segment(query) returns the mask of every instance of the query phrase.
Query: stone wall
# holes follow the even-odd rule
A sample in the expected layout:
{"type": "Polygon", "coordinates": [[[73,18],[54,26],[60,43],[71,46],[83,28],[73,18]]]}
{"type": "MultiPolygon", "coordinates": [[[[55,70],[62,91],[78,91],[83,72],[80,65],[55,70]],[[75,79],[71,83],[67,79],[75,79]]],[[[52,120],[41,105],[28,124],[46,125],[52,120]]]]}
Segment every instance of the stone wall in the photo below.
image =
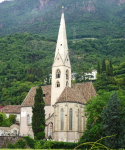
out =
{"type": "Polygon", "coordinates": [[[0,136],[10,136],[8,135],[12,136],[15,136],[19,134],[19,125],[14,124],[9,127],[0,127],[0,136]]]}
{"type": "Polygon", "coordinates": [[[12,136],[14,137],[10,136],[0,136],[0,149],[4,144],[4,148],[5,146],[6,148],[8,143],[12,143],[14,144],[20,139],[24,137],[14,136],[16,137],[12,136]]]}
{"type": "Polygon", "coordinates": [[[79,140],[83,133],[84,130],[85,132],[86,122],[86,118],[84,112],[84,108],[85,106],[81,104],[77,103],[72,103],[66,102],[68,103],[57,103],[55,106],[54,110],[54,114],[53,131],[53,138],[56,142],[57,141],[74,142],[79,141],[79,140]],[[72,114],[72,130],[69,129],[69,113],[71,107],[73,111],[72,114]],[[65,129],[61,130],[61,109],[65,110],[64,111],[64,128],[65,129]]]}

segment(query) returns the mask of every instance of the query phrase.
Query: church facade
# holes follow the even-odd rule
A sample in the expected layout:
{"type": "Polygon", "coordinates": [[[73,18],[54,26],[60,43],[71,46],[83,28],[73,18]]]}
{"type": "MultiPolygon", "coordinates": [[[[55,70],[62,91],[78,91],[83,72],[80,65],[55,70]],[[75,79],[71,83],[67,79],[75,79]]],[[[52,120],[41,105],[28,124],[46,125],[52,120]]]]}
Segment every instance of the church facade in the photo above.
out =
{"type": "MultiPolygon", "coordinates": [[[[45,102],[45,111],[46,125],[45,130],[46,138],[50,137],[51,136],[53,140],[57,141],[74,142],[79,140],[82,135],[86,125],[86,118],[84,114],[84,110],[85,104],[90,97],[96,95],[96,92],[93,86],[92,82],[88,82],[75,84],[71,84],[71,66],[69,56],[67,40],[64,13],[62,13],[59,31],[56,48],[54,60],[52,67],[52,85],[50,86],[42,86],[44,100],[45,102]]],[[[34,104],[34,97],[36,93],[36,88],[38,87],[32,87],[23,102],[21,106],[20,130],[20,135],[29,135],[33,138],[32,125],[31,126],[32,119],[32,107],[34,104]]]]}

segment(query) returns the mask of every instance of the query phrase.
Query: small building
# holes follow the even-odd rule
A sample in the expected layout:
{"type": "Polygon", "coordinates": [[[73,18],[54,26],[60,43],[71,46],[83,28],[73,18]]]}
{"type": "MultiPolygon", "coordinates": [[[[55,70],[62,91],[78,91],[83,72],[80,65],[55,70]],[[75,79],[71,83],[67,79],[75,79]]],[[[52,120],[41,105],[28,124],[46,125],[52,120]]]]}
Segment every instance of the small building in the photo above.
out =
{"type": "Polygon", "coordinates": [[[12,114],[16,115],[16,121],[20,122],[20,110],[21,106],[19,105],[8,105],[0,109],[0,112],[4,112],[9,119],[10,114],[12,114]]]}
{"type": "Polygon", "coordinates": [[[4,107],[5,106],[0,106],[0,109],[4,107]]]}

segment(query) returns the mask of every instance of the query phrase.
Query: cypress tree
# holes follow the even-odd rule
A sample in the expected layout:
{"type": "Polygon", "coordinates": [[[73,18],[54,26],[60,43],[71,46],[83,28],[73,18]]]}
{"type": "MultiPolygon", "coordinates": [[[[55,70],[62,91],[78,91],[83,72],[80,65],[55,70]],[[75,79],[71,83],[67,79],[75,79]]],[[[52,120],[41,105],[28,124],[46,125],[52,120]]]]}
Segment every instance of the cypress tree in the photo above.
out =
{"type": "Polygon", "coordinates": [[[105,139],[105,145],[109,148],[117,148],[119,147],[118,136],[119,138],[120,128],[120,109],[121,105],[116,92],[114,92],[111,96],[108,103],[107,104],[105,108],[103,108],[101,115],[103,122],[102,120],[102,124],[101,126],[104,131],[105,135],[108,136],[116,135],[117,133],[117,136],[109,137],[105,139]]]}
{"type": "Polygon", "coordinates": [[[35,100],[34,106],[32,108],[32,114],[33,112],[32,120],[32,127],[34,134],[35,139],[40,139],[38,140],[43,139],[45,138],[45,131],[44,133],[45,125],[45,109],[44,111],[45,104],[43,98],[43,94],[41,86],[38,86],[40,87],[36,89],[35,100]]]}
{"type": "Polygon", "coordinates": [[[122,113],[123,118],[122,116],[121,124],[121,128],[119,129],[121,129],[119,138],[119,142],[120,148],[125,148],[125,126],[124,128],[125,124],[125,106],[122,113]]]}
{"type": "Polygon", "coordinates": [[[106,68],[105,59],[103,59],[102,64],[102,68],[101,72],[106,71],[106,68]]]}
{"type": "Polygon", "coordinates": [[[100,74],[100,64],[98,60],[97,67],[97,73],[100,74]]]}
{"type": "Polygon", "coordinates": [[[112,61],[110,59],[110,65],[109,63],[110,67],[110,76],[113,76],[113,72],[112,61]]]}

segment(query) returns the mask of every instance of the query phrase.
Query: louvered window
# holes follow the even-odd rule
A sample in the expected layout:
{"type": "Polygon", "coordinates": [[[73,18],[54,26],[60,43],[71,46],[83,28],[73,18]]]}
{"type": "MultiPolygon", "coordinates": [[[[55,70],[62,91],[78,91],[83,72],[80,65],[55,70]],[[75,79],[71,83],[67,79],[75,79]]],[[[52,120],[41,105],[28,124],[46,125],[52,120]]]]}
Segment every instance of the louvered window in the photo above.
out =
{"type": "Polygon", "coordinates": [[[56,78],[60,78],[61,74],[61,71],[58,69],[56,72],[56,78]]]}
{"type": "Polygon", "coordinates": [[[70,71],[66,70],[66,78],[68,81],[69,77],[69,72],[70,71]]]}

